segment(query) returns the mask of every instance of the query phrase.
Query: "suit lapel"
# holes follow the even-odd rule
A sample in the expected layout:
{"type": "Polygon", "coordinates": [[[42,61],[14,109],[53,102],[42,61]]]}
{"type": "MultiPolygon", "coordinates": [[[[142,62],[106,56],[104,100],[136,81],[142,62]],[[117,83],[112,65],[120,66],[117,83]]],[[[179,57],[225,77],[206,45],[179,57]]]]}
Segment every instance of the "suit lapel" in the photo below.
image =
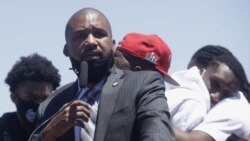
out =
{"type": "Polygon", "coordinates": [[[110,76],[108,77],[106,82],[103,88],[101,95],[101,100],[99,104],[97,122],[97,124],[95,132],[95,141],[101,141],[105,139],[105,136],[107,131],[110,118],[113,112],[120,87],[122,84],[124,80],[122,77],[124,73],[120,70],[115,68],[113,68],[110,76]]]}

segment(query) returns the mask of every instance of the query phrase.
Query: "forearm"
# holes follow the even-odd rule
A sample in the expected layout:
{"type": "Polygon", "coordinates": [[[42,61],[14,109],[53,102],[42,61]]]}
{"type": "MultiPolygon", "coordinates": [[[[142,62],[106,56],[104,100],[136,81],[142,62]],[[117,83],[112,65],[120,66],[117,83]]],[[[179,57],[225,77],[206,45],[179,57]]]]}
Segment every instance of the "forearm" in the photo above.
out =
{"type": "Polygon", "coordinates": [[[184,132],[180,130],[177,128],[173,127],[176,137],[176,140],[179,141],[214,141],[214,140],[211,136],[204,132],[200,131],[196,130],[198,131],[193,131],[189,133],[184,132]]]}
{"type": "Polygon", "coordinates": [[[191,141],[189,138],[188,133],[186,133],[175,127],[173,127],[173,128],[176,138],[177,141],[191,141]]]}
{"type": "Polygon", "coordinates": [[[52,135],[51,133],[50,135],[51,132],[45,128],[46,129],[42,130],[41,135],[41,141],[56,141],[56,140],[52,135]]]}

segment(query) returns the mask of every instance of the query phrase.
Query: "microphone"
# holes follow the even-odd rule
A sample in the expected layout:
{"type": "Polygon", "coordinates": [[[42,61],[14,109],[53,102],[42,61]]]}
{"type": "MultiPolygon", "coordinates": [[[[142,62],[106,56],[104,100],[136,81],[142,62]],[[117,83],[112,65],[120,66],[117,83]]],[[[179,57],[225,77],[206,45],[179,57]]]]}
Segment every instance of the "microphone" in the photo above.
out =
{"type": "Polygon", "coordinates": [[[86,86],[87,86],[88,78],[88,64],[85,60],[84,62],[84,55],[83,57],[84,51],[84,49],[82,49],[81,54],[81,61],[82,59],[80,66],[79,78],[80,80],[79,79],[80,83],[80,87],[83,88],[86,86]]]}
{"type": "Polygon", "coordinates": [[[82,88],[86,86],[88,81],[88,65],[86,61],[82,61],[80,65],[80,73],[79,77],[80,75],[79,80],[80,78],[79,82],[80,80],[80,87],[82,88]]]}

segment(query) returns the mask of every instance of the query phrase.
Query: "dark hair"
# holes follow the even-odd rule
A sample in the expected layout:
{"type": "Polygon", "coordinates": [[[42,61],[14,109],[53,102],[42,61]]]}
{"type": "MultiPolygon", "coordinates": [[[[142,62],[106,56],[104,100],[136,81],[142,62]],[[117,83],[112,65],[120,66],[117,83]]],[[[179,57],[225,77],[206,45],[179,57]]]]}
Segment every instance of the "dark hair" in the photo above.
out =
{"type": "Polygon", "coordinates": [[[214,63],[212,62],[218,62],[216,61],[223,63],[225,63],[233,72],[238,79],[240,83],[240,92],[241,90],[250,104],[250,85],[246,75],[244,69],[242,65],[237,59],[235,56],[222,55],[222,56],[215,57],[211,62],[209,65],[214,63]]]}
{"type": "Polygon", "coordinates": [[[200,69],[205,68],[206,68],[209,63],[216,57],[222,55],[227,55],[231,56],[233,55],[227,48],[217,45],[207,45],[201,48],[197,51],[195,53],[192,57],[190,62],[188,66],[188,68],[189,68],[195,65],[196,66],[200,69]],[[192,61],[192,65],[191,63],[192,61]]]}
{"type": "Polygon", "coordinates": [[[20,57],[20,60],[16,62],[14,66],[12,68],[7,75],[6,80],[5,78],[5,83],[9,85],[10,88],[9,88],[11,92],[14,92],[19,84],[20,82],[27,81],[42,81],[52,83],[53,87],[53,89],[55,89],[60,85],[61,77],[59,73],[58,74],[58,69],[53,66],[52,62],[41,56],[36,53],[35,53],[25,57],[20,57]]]}

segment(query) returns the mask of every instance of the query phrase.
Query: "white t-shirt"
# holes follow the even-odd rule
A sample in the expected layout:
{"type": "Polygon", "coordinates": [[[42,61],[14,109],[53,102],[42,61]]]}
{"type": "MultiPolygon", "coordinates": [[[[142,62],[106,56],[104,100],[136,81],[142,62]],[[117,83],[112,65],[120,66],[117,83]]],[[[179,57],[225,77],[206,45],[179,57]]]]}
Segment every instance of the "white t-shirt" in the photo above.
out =
{"type": "Polygon", "coordinates": [[[191,68],[183,71],[179,71],[171,75],[172,78],[177,81],[180,85],[181,86],[170,86],[170,90],[166,90],[165,93],[168,102],[170,114],[170,119],[173,125],[183,131],[185,131],[189,132],[201,122],[207,113],[210,107],[210,97],[207,89],[197,67],[193,67],[191,68]]]}
{"type": "Polygon", "coordinates": [[[233,97],[227,98],[216,104],[208,113],[201,124],[194,129],[195,130],[199,130],[207,133],[211,136],[217,141],[224,141],[233,133],[238,136],[242,138],[247,139],[248,136],[250,132],[250,106],[243,94],[239,92],[233,97]]]}

